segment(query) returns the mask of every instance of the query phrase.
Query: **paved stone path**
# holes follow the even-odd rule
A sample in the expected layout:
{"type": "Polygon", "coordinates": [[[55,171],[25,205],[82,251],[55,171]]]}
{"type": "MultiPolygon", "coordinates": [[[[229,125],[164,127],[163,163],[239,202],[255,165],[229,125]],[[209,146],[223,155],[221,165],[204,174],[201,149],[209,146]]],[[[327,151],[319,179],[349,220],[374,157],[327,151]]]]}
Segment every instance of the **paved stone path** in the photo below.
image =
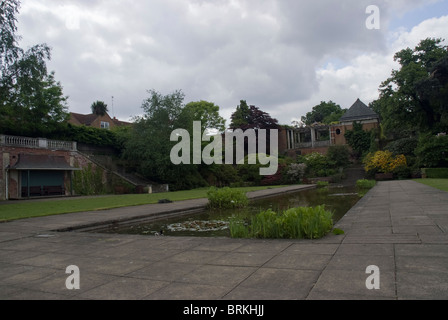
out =
{"type": "MultiPolygon", "coordinates": [[[[319,240],[260,240],[219,238],[163,237],[90,233],[75,231],[78,227],[92,224],[145,217],[162,212],[166,214],[187,207],[193,210],[205,206],[206,200],[202,199],[166,204],[161,204],[29,219],[0,224],[0,299],[168,299],[278,300],[305,299],[448,299],[448,193],[411,181],[381,182],[353,207],[335,226],[345,231],[344,235],[331,235],[319,240]],[[65,272],[68,265],[77,265],[80,271],[80,290],[68,290],[65,284],[68,276],[65,272]],[[378,266],[380,288],[369,290],[366,286],[367,275],[366,268],[371,265],[378,266]],[[55,232],[60,229],[76,229],[72,232],[55,232]]],[[[278,190],[274,189],[250,194],[252,198],[274,192],[292,192],[294,187],[278,190]]]]}

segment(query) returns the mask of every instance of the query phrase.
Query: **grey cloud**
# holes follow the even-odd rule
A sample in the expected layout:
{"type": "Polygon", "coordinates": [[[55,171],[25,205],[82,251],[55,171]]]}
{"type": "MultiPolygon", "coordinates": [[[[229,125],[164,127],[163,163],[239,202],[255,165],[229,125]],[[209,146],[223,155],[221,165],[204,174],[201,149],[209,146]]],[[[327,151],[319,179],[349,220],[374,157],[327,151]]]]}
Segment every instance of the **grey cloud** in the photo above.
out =
{"type": "MultiPolygon", "coordinates": [[[[165,94],[181,88],[189,101],[203,99],[213,101],[226,113],[232,112],[242,98],[266,111],[275,113],[279,105],[306,100],[320,89],[316,71],[330,56],[347,62],[360,52],[374,52],[384,50],[386,29],[373,33],[364,27],[366,18],[365,9],[371,0],[336,1],[332,0],[309,1],[283,0],[221,0],[217,1],[195,0],[160,0],[142,1],[120,0],[74,1],[23,0],[24,13],[19,16],[20,31],[29,44],[47,42],[53,49],[53,57],[50,66],[64,87],[72,111],[88,112],[91,102],[101,99],[110,104],[111,96],[115,97],[115,115],[124,119],[141,113],[140,105],[148,89],[155,89],[165,94]],[[73,6],[78,14],[71,30],[66,27],[67,18],[60,13],[63,5],[73,6]]],[[[378,0],[386,25],[390,11],[401,7],[387,0],[378,0]]],[[[411,5],[422,3],[416,0],[411,5]]]]}

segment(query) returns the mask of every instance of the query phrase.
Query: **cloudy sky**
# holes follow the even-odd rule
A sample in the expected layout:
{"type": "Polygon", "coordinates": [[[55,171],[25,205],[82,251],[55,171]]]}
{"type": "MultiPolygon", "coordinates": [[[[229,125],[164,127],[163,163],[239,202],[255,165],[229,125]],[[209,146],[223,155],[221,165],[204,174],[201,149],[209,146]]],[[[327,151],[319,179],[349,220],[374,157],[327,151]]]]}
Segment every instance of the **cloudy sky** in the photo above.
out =
{"type": "Polygon", "coordinates": [[[52,59],[47,65],[64,87],[64,94],[69,96],[69,112],[90,113],[90,105],[96,100],[107,102],[111,114],[122,120],[127,120],[142,113],[141,103],[148,96],[147,90],[154,89],[165,95],[179,89],[186,93],[185,102],[207,100],[220,106],[220,114],[228,120],[241,99],[257,106],[279,120],[280,124],[290,124],[293,119],[300,118],[322,101],[333,101],[348,109],[358,97],[367,104],[378,98],[378,87],[397,66],[393,60],[394,53],[408,47],[414,48],[420,40],[429,37],[440,37],[448,40],[448,0],[190,0],[23,0],[19,16],[19,33],[22,37],[21,46],[25,48],[38,43],[47,43],[52,49],[52,59]],[[365,13],[368,5],[376,5],[380,12],[379,29],[366,28],[366,19],[370,22],[371,12],[365,13]]]}

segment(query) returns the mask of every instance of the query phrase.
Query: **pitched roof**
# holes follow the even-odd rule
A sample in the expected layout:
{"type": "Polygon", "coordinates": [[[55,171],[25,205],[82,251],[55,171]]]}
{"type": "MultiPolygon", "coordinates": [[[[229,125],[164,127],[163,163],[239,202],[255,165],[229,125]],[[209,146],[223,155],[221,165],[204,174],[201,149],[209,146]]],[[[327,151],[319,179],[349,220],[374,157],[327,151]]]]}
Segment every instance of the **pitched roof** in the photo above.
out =
{"type": "Polygon", "coordinates": [[[10,169],[21,170],[80,170],[70,166],[67,162],[63,156],[41,155],[19,154],[19,158],[17,163],[10,169]]]}
{"type": "MultiPolygon", "coordinates": [[[[89,126],[99,117],[104,117],[96,114],[83,114],[75,113],[71,112],[70,122],[76,124],[89,126]]],[[[119,120],[115,117],[111,118],[107,112],[105,115],[106,116],[117,126],[127,126],[132,125],[132,123],[124,121],[119,120]]]]}
{"type": "Polygon", "coordinates": [[[81,124],[88,126],[99,116],[95,114],[87,114],[71,113],[71,117],[72,117],[75,119],[81,124]]]}
{"type": "Polygon", "coordinates": [[[132,125],[132,123],[124,121],[119,120],[114,117],[113,116],[112,121],[116,124],[114,125],[121,126],[127,126],[132,125]]]}
{"type": "Polygon", "coordinates": [[[356,100],[356,101],[350,108],[340,119],[341,122],[350,121],[369,119],[375,119],[373,118],[379,119],[379,115],[376,113],[366,105],[359,99],[356,100]]]}

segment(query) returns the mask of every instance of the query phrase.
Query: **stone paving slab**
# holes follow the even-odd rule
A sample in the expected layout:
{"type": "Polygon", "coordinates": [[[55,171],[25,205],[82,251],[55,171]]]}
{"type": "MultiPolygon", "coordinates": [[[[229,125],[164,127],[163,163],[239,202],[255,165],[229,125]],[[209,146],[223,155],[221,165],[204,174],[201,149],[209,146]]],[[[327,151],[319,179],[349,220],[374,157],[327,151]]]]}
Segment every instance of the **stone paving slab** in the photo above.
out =
{"type": "MultiPolygon", "coordinates": [[[[203,205],[204,199],[180,203],[115,209],[105,212],[89,212],[23,220],[0,224],[0,300],[46,300],[99,300],[103,299],[118,300],[271,300],[420,299],[448,299],[448,237],[447,233],[448,209],[448,193],[411,181],[378,182],[335,226],[345,231],[344,235],[330,235],[318,240],[269,240],[183,237],[163,237],[79,232],[56,232],[61,228],[76,230],[90,223],[107,222],[154,214],[175,212],[183,207],[191,209],[203,205]],[[69,265],[79,266],[81,289],[69,291],[64,284],[68,276],[65,269],[69,265]],[[371,264],[379,267],[380,288],[370,290],[365,286],[369,275],[365,269],[371,264]]],[[[271,189],[263,192],[263,197],[272,192],[293,192],[294,187],[281,190],[271,189]]]]}

